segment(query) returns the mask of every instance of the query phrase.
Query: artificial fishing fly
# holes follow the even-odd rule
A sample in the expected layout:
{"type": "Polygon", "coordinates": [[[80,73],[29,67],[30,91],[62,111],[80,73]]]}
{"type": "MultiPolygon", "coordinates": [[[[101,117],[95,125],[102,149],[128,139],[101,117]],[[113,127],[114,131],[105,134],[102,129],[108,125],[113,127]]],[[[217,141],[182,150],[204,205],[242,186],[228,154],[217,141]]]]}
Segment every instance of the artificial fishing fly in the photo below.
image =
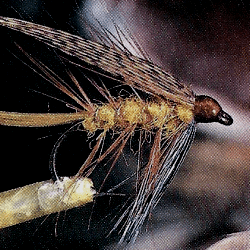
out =
{"type": "Polygon", "coordinates": [[[104,84],[98,84],[89,78],[90,82],[106,100],[106,102],[94,102],[89,96],[71,73],[68,74],[80,93],[76,95],[74,91],[43,64],[30,57],[31,61],[43,72],[44,78],[51,82],[59,89],[73,99],[81,108],[76,113],[62,114],[39,114],[17,113],[0,111],[0,124],[10,126],[29,126],[33,127],[50,126],[75,122],[80,122],[85,130],[90,133],[100,132],[92,151],[78,172],[77,178],[90,176],[97,167],[101,167],[102,162],[110,157],[110,169],[105,179],[106,180],[130,138],[139,130],[140,138],[149,132],[153,139],[148,159],[146,164],[142,164],[141,160],[144,143],[140,143],[143,139],[139,140],[138,164],[136,172],[136,178],[135,191],[129,204],[115,224],[112,232],[122,225],[122,235],[120,239],[120,244],[133,243],[140,231],[143,224],[164,193],[166,188],[173,178],[186,155],[195,135],[195,124],[202,122],[218,122],[224,125],[231,125],[234,121],[221,107],[216,100],[207,96],[198,96],[193,93],[190,87],[179,81],[146,58],[141,58],[136,56],[114,43],[110,46],[97,42],[90,41],[69,33],[33,23],[6,17],[0,17],[0,25],[26,34],[68,55],[76,58],[84,64],[83,68],[117,82],[117,85],[128,86],[132,89],[130,97],[113,97],[104,84]],[[117,136],[107,149],[101,149],[108,131],[116,131],[117,136]]]}

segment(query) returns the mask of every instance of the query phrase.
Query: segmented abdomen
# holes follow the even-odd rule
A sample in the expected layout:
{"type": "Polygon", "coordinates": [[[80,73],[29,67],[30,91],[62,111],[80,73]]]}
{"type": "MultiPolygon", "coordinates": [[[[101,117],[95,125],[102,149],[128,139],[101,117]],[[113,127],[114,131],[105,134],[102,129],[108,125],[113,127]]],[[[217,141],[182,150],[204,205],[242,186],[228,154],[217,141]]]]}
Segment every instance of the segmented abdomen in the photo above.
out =
{"type": "Polygon", "coordinates": [[[185,124],[189,124],[193,119],[193,113],[192,106],[187,104],[176,103],[174,104],[164,100],[160,100],[156,102],[151,101],[147,102],[137,98],[129,98],[125,99],[120,99],[114,104],[107,103],[96,107],[95,113],[86,112],[84,116],[83,124],[84,128],[90,132],[93,132],[99,129],[107,130],[112,129],[113,130],[130,126],[135,125],[144,129],[149,130],[156,128],[162,128],[168,133],[175,133],[179,126],[185,124]]]}

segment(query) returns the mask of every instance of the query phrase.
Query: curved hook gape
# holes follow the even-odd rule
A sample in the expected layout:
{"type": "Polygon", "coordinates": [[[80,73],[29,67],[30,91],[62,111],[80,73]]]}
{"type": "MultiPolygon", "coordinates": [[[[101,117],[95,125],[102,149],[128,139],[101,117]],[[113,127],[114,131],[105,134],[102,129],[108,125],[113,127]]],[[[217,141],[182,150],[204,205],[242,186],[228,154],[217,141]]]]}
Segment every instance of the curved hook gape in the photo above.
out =
{"type": "Polygon", "coordinates": [[[208,96],[202,95],[200,95],[195,97],[195,102],[194,113],[195,121],[198,123],[203,123],[218,122],[224,125],[228,126],[232,124],[233,120],[231,116],[222,110],[222,109],[218,102],[214,99],[208,96]]]}
{"type": "Polygon", "coordinates": [[[78,122],[72,126],[66,131],[61,135],[54,145],[50,156],[49,169],[50,170],[52,179],[54,182],[60,180],[60,178],[57,173],[55,164],[57,151],[58,149],[61,144],[61,142],[65,139],[69,132],[70,132],[76,129],[75,128],[81,124],[81,122],[78,122]]]}

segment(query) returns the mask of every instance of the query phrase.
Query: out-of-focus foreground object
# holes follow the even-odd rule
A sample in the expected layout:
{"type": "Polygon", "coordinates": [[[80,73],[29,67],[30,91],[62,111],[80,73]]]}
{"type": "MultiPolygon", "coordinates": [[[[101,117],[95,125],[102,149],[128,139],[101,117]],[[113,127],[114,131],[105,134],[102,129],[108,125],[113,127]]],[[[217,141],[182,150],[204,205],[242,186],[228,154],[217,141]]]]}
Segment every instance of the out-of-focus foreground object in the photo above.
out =
{"type": "Polygon", "coordinates": [[[250,249],[250,232],[248,231],[244,231],[246,232],[242,232],[233,234],[226,238],[216,243],[207,249],[208,250],[246,250],[250,249]]]}
{"type": "Polygon", "coordinates": [[[4,228],[43,216],[80,206],[93,201],[93,197],[95,193],[92,181],[87,178],[80,178],[76,181],[75,178],[64,177],[54,182],[50,180],[48,181],[39,182],[0,193],[0,228],[4,228]]]}

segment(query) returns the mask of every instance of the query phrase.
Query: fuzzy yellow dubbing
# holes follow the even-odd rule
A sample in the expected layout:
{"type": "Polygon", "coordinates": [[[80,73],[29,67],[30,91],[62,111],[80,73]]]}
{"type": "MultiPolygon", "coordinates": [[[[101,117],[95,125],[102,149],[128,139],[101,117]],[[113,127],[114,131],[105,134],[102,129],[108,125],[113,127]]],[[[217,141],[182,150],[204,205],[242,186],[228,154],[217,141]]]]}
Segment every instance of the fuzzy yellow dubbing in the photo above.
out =
{"type": "Polygon", "coordinates": [[[163,128],[171,131],[175,130],[173,126],[170,121],[175,118],[174,126],[178,127],[181,122],[183,122],[187,124],[190,123],[193,118],[193,112],[191,106],[184,104],[179,103],[175,105],[175,106],[168,102],[163,100],[147,102],[141,100],[137,98],[128,98],[126,99],[119,99],[115,105],[111,103],[104,104],[100,105],[96,105],[96,110],[93,112],[86,112],[84,117],[83,124],[84,128],[90,132],[94,132],[99,129],[106,131],[110,129],[123,128],[127,126],[137,125],[149,130],[155,128],[163,128]]]}
{"type": "Polygon", "coordinates": [[[95,132],[98,128],[99,129],[96,122],[95,123],[95,118],[93,114],[89,112],[85,112],[85,116],[83,121],[82,124],[85,129],[91,133],[95,132]]]}
{"type": "Polygon", "coordinates": [[[166,123],[166,122],[171,111],[171,109],[168,105],[168,103],[161,101],[163,102],[157,103],[153,102],[148,104],[147,108],[148,112],[152,118],[152,122],[153,126],[158,127],[163,127],[164,123],[166,123]]]}
{"type": "Polygon", "coordinates": [[[187,124],[189,124],[192,120],[194,116],[193,111],[191,106],[186,104],[178,104],[175,109],[176,111],[176,116],[182,121],[187,124]]]}
{"type": "Polygon", "coordinates": [[[120,113],[120,119],[122,119],[118,122],[121,124],[128,122],[130,125],[137,124],[141,123],[143,110],[144,106],[142,102],[134,98],[130,99],[126,99],[122,105],[121,104],[120,113]]]}
{"type": "Polygon", "coordinates": [[[99,126],[101,127],[105,130],[111,129],[115,124],[115,118],[116,112],[113,107],[109,104],[105,104],[101,106],[100,106],[97,111],[97,121],[101,122],[99,126]]]}

